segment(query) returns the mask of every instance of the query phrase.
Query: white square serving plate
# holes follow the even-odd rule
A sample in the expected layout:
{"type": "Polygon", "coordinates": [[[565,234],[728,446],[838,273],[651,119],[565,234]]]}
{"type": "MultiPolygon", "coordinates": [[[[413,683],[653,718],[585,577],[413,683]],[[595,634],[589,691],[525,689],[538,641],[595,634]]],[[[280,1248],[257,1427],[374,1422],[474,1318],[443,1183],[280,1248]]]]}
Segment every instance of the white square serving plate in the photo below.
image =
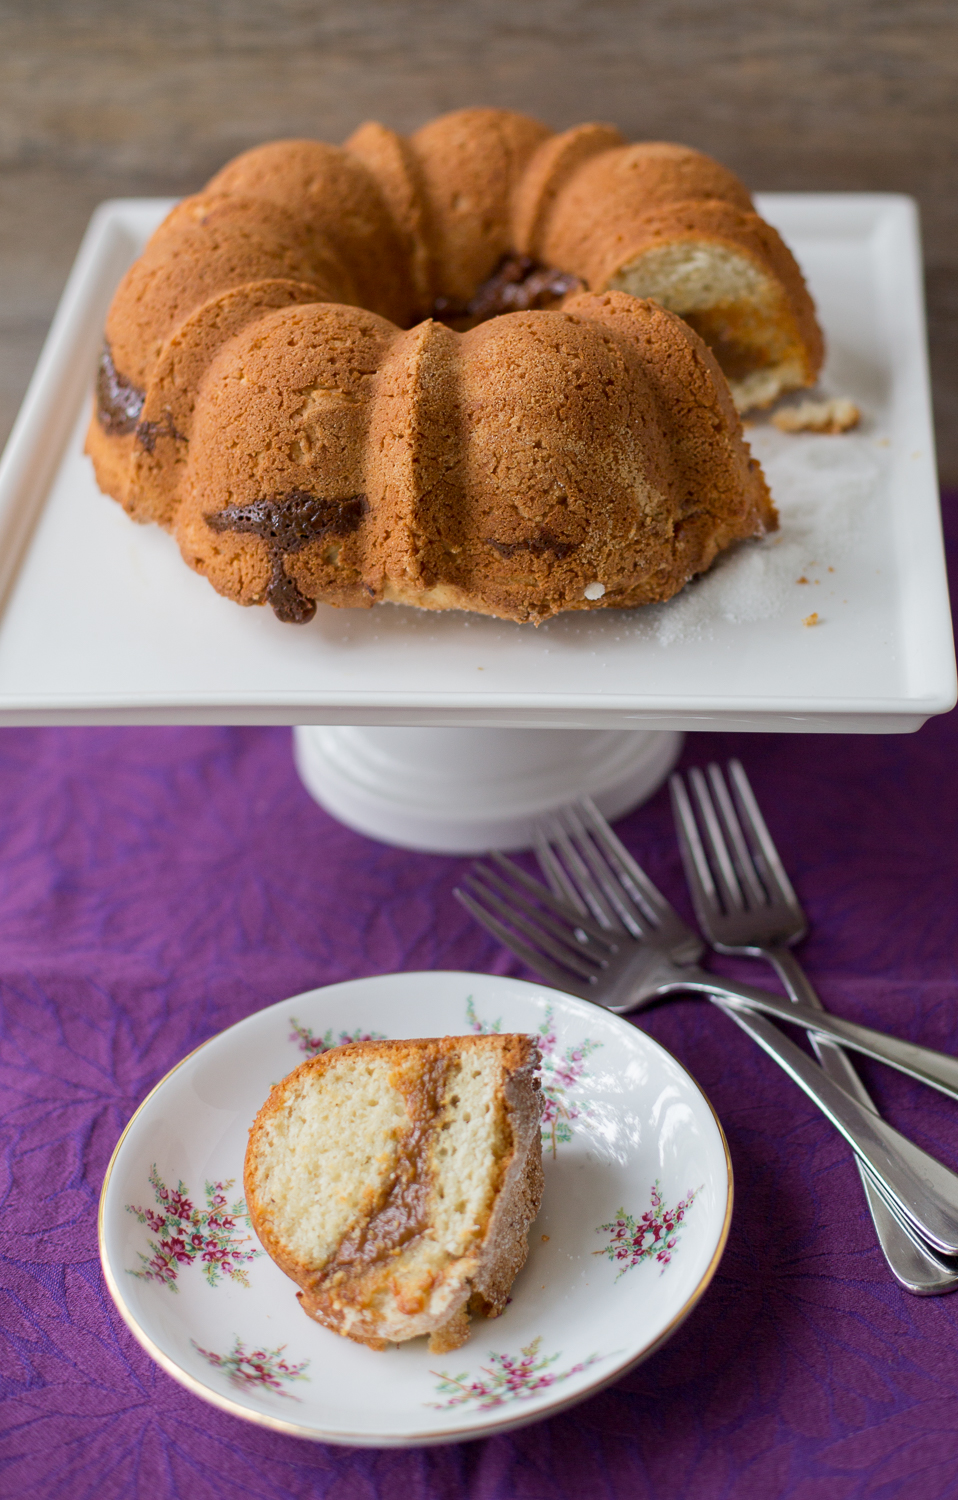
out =
{"type": "Polygon", "coordinates": [[[171,204],[164,200],[116,200],[94,214],[0,469],[0,723],[349,723],[865,732],[911,731],[956,703],[956,675],[939,514],[925,345],[918,222],[911,199],[883,194],[770,194],[758,207],[790,243],[809,281],[830,349],[821,388],[856,401],[864,416],[859,430],[841,436],[783,435],[763,421],[747,433],[766,470],[783,521],[779,533],[735,550],[665,606],[562,615],[537,629],[459,612],[440,614],[384,604],[370,611],[320,608],[306,627],[282,625],[265,609],[240,610],[184,565],[171,538],[154,527],[138,527],[98,491],[82,446],[103,322],[117,282],[171,204]]]}

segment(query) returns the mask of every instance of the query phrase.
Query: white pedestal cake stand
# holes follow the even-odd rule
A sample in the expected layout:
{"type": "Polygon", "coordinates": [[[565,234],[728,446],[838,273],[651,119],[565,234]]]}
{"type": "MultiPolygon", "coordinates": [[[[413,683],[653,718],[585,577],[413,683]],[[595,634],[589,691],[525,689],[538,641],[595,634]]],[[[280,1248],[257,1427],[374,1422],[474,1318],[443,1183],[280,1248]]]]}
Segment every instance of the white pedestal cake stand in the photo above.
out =
{"type": "Polygon", "coordinates": [[[608,818],[616,818],[651,796],[677,761],[683,737],[679,732],[611,730],[298,726],[294,731],[294,752],[299,775],[314,798],[339,820],[369,836],[403,847],[443,853],[481,853],[490,848],[517,849],[530,845],[536,820],[583,795],[590,795],[608,818]]]}

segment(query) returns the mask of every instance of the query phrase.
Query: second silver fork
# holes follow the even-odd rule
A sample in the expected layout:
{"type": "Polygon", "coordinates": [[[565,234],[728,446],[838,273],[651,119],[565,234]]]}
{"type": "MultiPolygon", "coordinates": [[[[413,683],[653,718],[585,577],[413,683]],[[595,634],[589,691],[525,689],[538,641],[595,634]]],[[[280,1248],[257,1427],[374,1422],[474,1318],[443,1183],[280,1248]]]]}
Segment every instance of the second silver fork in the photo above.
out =
{"type": "MultiPolygon", "coordinates": [[[[805,916],[770,835],[741,763],[733,759],[728,765],[729,788],[718,766],[709,765],[707,779],[697,767],[688,772],[695,808],[680,774],[670,778],[672,803],[685,872],[699,924],[712,946],[720,952],[764,959],[774,967],[793,1002],[812,1008],[824,1007],[791,948],[808,932],[805,916]]],[[[938,1295],[958,1289],[958,1265],[940,1256],[922,1240],[886,1196],[867,1165],[855,1157],[876,1233],[892,1274],[904,1289],[915,1295],[938,1295]]],[[[825,1074],[866,1107],[875,1108],[850,1059],[841,1048],[813,1035],[809,1038],[825,1074]]]]}

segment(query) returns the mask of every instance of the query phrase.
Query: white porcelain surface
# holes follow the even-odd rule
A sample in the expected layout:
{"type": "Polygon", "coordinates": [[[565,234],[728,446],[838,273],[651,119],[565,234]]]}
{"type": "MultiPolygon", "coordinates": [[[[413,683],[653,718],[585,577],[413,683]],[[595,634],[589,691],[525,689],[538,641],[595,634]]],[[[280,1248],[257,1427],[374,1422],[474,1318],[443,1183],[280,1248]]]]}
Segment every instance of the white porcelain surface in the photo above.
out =
{"type": "Polygon", "coordinates": [[[560,617],[536,629],[481,617],[384,606],[368,611],[321,608],[307,627],[282,626],[267,609],[238,609],[182,564],[173,540],[155,527],[138,527],[98,492],[82,448],[88,396],[107,307],[119,277],[169,205],[156,200],[121,200],[97,210],[0,469],[0,588],[10,588],[0,621],[0,722],[202,722],[556,726],[571,728],[908,730],[955,702],[955,668],[942,555],[926,363],[917,221],[911,200],[894,195],[782,194],[761,197],[759,205],[795,250],[818,304],[829,347],[824,389],[857,400],[866,415],[862,430],[842,437],[786,436],[763,424],[748,432],[782,511],[782,531],[745,547],[667,605],[627,612],[597,611],[560,617]]]}
{"type": "Polygon", "coordinates": [[[650,797],[672,769],[681,751],[682,735],[674,732],[601,730],[300,726],[294,729],[295,760],[301,779],[315,799],[342,822],[384,842],[430,852],[479,854],[491,848],[518,849],[532,845],[537,820],[584,796],[590,796],[611,821],[650,797]]]}
{"type": "Polygon", "coordinates": [[[724,1137],[707,1101],[682,1066],[644,1033],[618,1017],[544,987],[480,974],[435,973],[386,975],[315,990],[259,1012],[202,1046],[168,1075],[134,1115],[114,1154],[100,1200],[100,1250],[107,1282],[125,1321],[148,1352],[195,1394],[250,1421],[317,1440],[363,1445],[400,1446],[463,1440],[532,1421],[583,1398],[642,1359],[674,1331],[707,1287],[724,1246],[731,1208],[731,1174],[724,1137]],[[171,1285],[139,1275],[167,1234],[141,1222],[144,1212],[160,1213],[159,1191],[180,1188],[199,1212],[219,1182],[230,1207],[241,1194],[247,1129],[273,1083],[302,1061],[308,1043],[320,1048],[370,1032],[396,1037],[465,1033],[483,1027],[539,1034],[544,1056],[543,1085],[550,1111],[544,1128],[545,1196],[530,1236],[530,1254],[505,1313],[495,1321],[475,1320],[470,1342],[450,1355],[430,1355],[423,1339],[377,1353],[342,1339],[303,1315],[290,1282],[258,1248],[242,1215],[236,1214],[226,1251],[239,1277],[210,1272],[201,1248],[217,1235],[201,1224],[187,1228],[171,1285]],[[637,1221],[654,1208],[653,1191],[660,1197],[658,1239],[644,1232],[635,1264],[606,1255],[620,1209],[637,1221]],[[682,1220],[662,1230],[663,1214],[685,1203],[682,1220]]]}

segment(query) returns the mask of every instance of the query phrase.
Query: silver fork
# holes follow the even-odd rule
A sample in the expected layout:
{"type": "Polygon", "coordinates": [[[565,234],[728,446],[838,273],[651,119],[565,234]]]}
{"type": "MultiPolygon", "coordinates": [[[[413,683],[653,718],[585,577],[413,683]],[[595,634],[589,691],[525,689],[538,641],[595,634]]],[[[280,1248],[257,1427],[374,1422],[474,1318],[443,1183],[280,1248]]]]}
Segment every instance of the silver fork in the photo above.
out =
{"type": "MultiPolygon", "coordinates": [[[[741,763],[733,759],[728,766],[728,785],[717,764],[708,766],[708,778],[696,767],[688,772],[695,808],[680,774],[673,775],[670,782],[674,817],[686,876],[699,924],[712,947],[723,953],[763,958],[774,967],[793,1002],[820,1009],[823,1005],[791,948],[806,935],[808,923],[779,857],[741,763]]],[[[877,1237],[893,1275],[904,1289],[916,1295],[938,1295],[958,1289],[958,1265],[943,1260],[915,1232],[896,1206],[887,1200],[868,1166],[858,1157],[857,1163],[877,1237]]],[[[875,1108],[845,1051],[813,1034],[810,1041],[825,1073],[864,1107],[875,1108]]]]}
{"type": "MultiPolygon", "coordinates": [[[[556,844],[563,849],[586,901],[575,894],[566,875],[561,897],[545,888],[499,852],[490,856],[513,882],[511,887],[488,866],[476,865],[464,883],[474,894],[458,890],[454,893],[490,931],[551,982],[619,1014],[629,1013],[656,999],[683,992],[701,993],[740,1013],[760,1012],[856,1050],[958,1099],[958,1059],[803,1005],[794,1004],[749,984],[727,981],[697,966],[696,960],[705,952],[705,943],[676,913],[612,833],[592,803],[584,801],[553,822],[556,844]],[[474,910],[476,891],[483,892],[492,914],[474,910]],[[547,906],[552,917],[530,905],[530,896],[547,906]],[[518,930],[511,933],[496,914],[518,930]]],[[[561,864],[549,877],[561,882],[561,864]]]]}
{"type": "Polygon", "coordinates": [[[913,1074],[918,1067],[925,1082],[934,1074],[937,1087],[957,1097],[955,1060],[783,1001],[751,986],[729,984],[693,965],[705,946],[658,892],[590,803],[583,803],[550,825],[551,843],[543,837],[539,855],[553,889],[545,886],[500,854],[492,854],[493,865],[476,865],[455,895],[481,924],[551,984],[619,1013],[636,1010],[663,996],[687,990],[704,994],[728,1011],[813,1099],[881,1182],[886,1193],[920,1234],[945,1255],[958,1255],[958,1176],[898,1133],[827,1077],[813,1060],[754,1009],[841,1040],[913,1074]],[[909,1048],[905,1062],[896,1054],[899,1047],[909,1048]]]}

